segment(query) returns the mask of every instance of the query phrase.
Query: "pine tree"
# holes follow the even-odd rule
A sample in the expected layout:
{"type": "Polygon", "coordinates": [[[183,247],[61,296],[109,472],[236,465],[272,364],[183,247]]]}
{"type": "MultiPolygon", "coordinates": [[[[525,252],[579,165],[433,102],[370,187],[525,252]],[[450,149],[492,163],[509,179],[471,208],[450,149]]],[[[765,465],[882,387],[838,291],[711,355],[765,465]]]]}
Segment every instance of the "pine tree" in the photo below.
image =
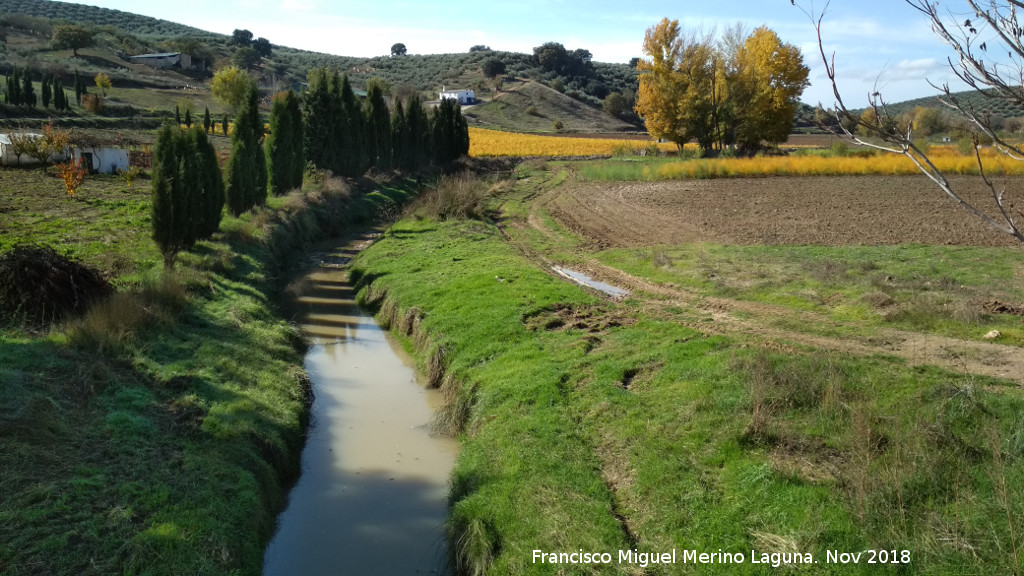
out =
{"type": "Polygon", "coordinates": [[[204,130],[206,133],[210,133],[212,122],[210,113],[208,107],[206,107],[203,120],[204,130]]]}
{"type": "Polygon", "coordinates": [[[263,126],[259,115],[257,91],[251,86],[236,117],[232,140],[232,151],[228,166],[228,180],[226,190],[227,206],[232,215],[237,216],[256,206],[265,204],[267,193],[267,173],[265,156],[260,141],[263,134],[263,126]]]}
{"type": "Polygon", "coordinates": [[[44,74],[41,85],[41,96],[42,104],[44,108],[49,108],[51,103],[52,93],[50,83],[50,79],[44,74]]]}

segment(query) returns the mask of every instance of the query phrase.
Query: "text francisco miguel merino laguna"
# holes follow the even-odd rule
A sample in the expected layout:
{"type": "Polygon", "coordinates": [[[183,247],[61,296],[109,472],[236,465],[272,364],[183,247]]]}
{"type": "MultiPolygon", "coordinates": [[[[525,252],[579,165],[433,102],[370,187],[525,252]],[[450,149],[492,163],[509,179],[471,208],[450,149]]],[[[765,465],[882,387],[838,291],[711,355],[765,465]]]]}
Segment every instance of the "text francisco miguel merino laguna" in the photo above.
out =
{"type": "MultiPolygon", "coordinates": [[[[584,552],[581,548],[578,552],[564,553],[547,552],[540,550],[532,550],[532,561],[536,564],[611,564],[617,559],[619,564],[630,564],[645,567],[651,564],[742,564],[748,562],[752,564],[762,564],[777,568],[784,565],[805,564],[816,563],[811,553],[759,553],[751,550],[749,554],[718,551],[709,553],[695,550],[683,550],[659,553],[641,552],[634,550],[619,550],[616,558],[612,553],[584,552]]],[[[871,563],[888,564],[906,564],[910,562],[910,552],[905,550],[870,550],[854,553],[842,553],[832,550],[827,550],[825,563],[844,564],[871,563]]]]}

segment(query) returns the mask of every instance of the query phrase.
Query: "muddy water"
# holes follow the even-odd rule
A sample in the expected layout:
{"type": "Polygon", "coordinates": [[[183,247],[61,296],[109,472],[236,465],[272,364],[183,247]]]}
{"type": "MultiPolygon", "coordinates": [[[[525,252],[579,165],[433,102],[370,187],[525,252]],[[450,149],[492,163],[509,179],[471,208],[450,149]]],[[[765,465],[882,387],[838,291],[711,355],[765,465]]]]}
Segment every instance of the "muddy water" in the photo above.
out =
{"type": "Polygon", "coordinates": [[[430,435],[428,424],[440,400],[435,391],[425,390],[404,350],[365,313],[355,305],[344,265],[362,245],[354,243],[320,255],[322,262],[297,285],[297,318],[315,342],[304,362],[313,384],[314,396],[308,440],[302,454],[302,474],[289,496],[289,504],[278,520],[278,530],[264,557],[265,576],[321,574],[384,575],[445,574],[446,553],[443,528],[446,511],[447,482],[457,451],[457,442],[430,435]]]}
{"type": "Polygon", "coordinates": [[[594,279],[584,273],[554,265],[552,269],[557,273],[562,276],[569,279],[578,284],[592,288],[616,299],[621,299],[630,295],[629,291],[594,279]]]}

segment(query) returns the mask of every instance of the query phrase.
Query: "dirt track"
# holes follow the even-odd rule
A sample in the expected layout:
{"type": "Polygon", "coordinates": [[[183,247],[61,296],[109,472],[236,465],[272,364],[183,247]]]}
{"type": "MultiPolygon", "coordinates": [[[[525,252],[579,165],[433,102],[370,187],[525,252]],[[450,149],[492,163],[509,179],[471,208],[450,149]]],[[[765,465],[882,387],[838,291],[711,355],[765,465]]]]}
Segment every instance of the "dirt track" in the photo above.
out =
{"type": "MultiPolygon", "coordinates": [[[[844,177],[789,177],[693,180],[649,183],[577,183],[563,188],[547,198],[546,205],[560,221],[603,246],[636,246],[706,241],[730,244],[784,244],[865,245],[917,243],[986,246],[1018,246],[1015,240],[992,229],[957,205],[924,176],[852,176],[844,177]]],[[[990,192],[977,184],[977,178],[962,177],[950,179],[956,189],[985,210],[993,206],[990,192]]],[[[1019,179],[1011,185],[1024,185],[1019,179]]]]}

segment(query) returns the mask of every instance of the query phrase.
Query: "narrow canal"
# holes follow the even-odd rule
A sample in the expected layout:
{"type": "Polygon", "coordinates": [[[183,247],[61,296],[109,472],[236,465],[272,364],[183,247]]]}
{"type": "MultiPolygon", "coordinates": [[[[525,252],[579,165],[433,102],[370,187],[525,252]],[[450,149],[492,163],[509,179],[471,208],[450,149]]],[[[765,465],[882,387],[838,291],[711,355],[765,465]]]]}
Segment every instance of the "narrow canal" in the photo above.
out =
{"type": "Polygon", "coordinates": [[[446,574],[447,556],[443,528],[449,475],[457,453],[457,441],[431,436],[428,425],[441,399],[435,391],[425,389],[404,349],[368,315],[356,306],[347,271],[348,261],[369,242],[365,237],[321,254],[321,263],[297,283],[296,316],[314,342],[304,364],[313,384],[314,397],[308,439],[302,454],[302,473],[289,495],[289,504],[278,520],[278,529],[264,556],[265,576],[305,575],[385,575],[446,574]]]}

